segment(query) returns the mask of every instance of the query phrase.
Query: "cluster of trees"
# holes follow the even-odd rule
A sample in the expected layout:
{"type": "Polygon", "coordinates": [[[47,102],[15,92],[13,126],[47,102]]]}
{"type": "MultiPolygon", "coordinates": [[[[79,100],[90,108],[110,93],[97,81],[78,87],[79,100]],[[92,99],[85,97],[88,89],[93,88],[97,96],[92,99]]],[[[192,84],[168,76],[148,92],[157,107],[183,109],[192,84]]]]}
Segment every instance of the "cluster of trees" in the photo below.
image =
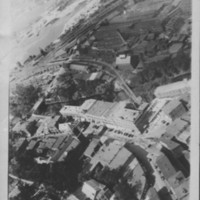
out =
{"type": "Polygon", "coordinates": [[[190,55],[189,55],[182,53],[175,56],[177,57],[172,58],[168,58],[156,63],[152,63],[147,66],[146,67],[143,71],[139,72],[136,76],[132,78],[130,86],[136,94],[137,95],[141,96],[147,101],[151,101],[154,96],[153,95],[154,90],[157,86],[170,83],[171,82],[173,82],[173,78],[185,73],[190,73],[191,67],[191,62],[190,55]]]}
{"type": "Polygon", "coordinates": [[[140,192],[141,187],[141,183],[139,183],[134,186],[130,186],[125,179],[123,179],[115,186],[114,190],[116,191],[115,194],[115,200],[138,200],[137,194],[139,190],[140,192]]]}
{"type": "Polygon", "coordinates": [[[20,84],[22,85],[17,85],[13,95],[11,96],[10,97],[10,104],[9,109],[10,107],[10,113],[15,117],[19,117],[26,116],[30,111],[35,103],[39,98],[41,94],[42,91],[40,87],[35,87],[32,85],[27,85],[27,86],[20,84]]]}
{"type": "Polygon", "coordinates": [[[115,98],[114,91],[114,87],[112,83],[106,83],[102,80],[98,80],[88,81],[83,78],[78,77],[77,79],[76,74],[76,73],[70,70],[66,70],[66,72],[65,72],[59,76],[57,80],[58,84],[56,88],[55,87],[55,92],[56,96],[59,96],[63,98],[70,103],[72,101],[78,101],[79,99],[97,95],[98,97],[96,98],[98,98],[111,101],[115,98]]]}

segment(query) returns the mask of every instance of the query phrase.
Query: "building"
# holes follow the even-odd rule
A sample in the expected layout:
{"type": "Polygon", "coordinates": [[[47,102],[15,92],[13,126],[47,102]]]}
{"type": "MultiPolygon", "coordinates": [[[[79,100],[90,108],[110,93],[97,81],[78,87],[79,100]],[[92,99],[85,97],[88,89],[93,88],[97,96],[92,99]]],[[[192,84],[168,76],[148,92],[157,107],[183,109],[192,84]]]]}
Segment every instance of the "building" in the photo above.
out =
{"type": "Polygon", "coordinates": [[[79,64],[72,63],[74,64],[70,64],[70,69],[73,70],[84,72],[88,73],[88,66],[79,64]]]}
{"type": "Polygon", "coordinates": [[[131,56],[123,54],[122,54],[118,56],[117,55],[116,62],[116,66],[121,67],[131,66],[131,56]]]}
{"type": "Polygon", "coordinates": [[[103,72],[99,71],[101,72],[97,72],[91,73],[90,77],[87,79],[90,81],[98,80],[99,79],[103,76],[103,72]]]}
{"type": "Polygon", "coordinates": [[[106,186],[98,182],[93,179],[91,179],[89,180],[84,182],[82,187],[82,191],[87,197],[88,198],[92,200],[109,200],[112,195],[112,192],[107,188],[106,187],[106,186]]]}
{"type": "MultiPolygon", "coordinates": [[[[80,120],[87,121],[94,124],[109,127],[107,128],[121,130],[124,132],[127,132],[133,135],[137,135],[141,133],[139,131],[138,129],[135,125],[134,123],[139,116],[141,112],[132,108],[134,107],[129,105],[131,104],[126,101],[116,102],[113,103],[111,102],[97,101],[99,100],[89,99],[91,100],[87,100],[80,106],[64,106],[60,111],[60,113],[65,117],[67,116],[71,116],[75,118],[80,120]]],[[[126,137],[123,134],[122,137],[126,137]]]]}
{"type": "Polygon", "coordinates": [[[105,187],[106,188],[104,188],[97,193],[95,200],[110,200],[110,199],[113,194],[109,189],[105,187]]]}
{"type": "Polygon", "coordinates": [[[169,53],[172,54],[177,54],[180,50],[181,52],[182,46],[183,48],[183,43],[176,43],[172,44],[169,48],[169,53]]]}
{"type": "Polygon", "coordinates": [[[58,128],[58,124],[60,120],[61,116],[59,115],[55,116],[48,116],[44,118],[39,120],[38,124],[39,126],[35,134],[35,136],[38,136],[48,134],[57,134],[61,133],[58,128]]]}
{"type": "Polygon", "coordinates": [[[16,152],[19,152],[20,153],[24,151],[28,144],[28,142],[26,138],[20,138],[16,143],[15,145],[14,143],[14,145],[16,152]]]}
{"type": "Polygon", "coordinates": [[[133,187],[136,185],[140,182],[141,184],[141,191],[142,191],[146,183],[146,180],[145,173],[137,158],[133,157],[129,162],[125,169],[124,173],[124,177],[127,181],[128,184],[133,187]]]}
{"type": "Polygon", "coordinates": [[[93,156],[91,159],[90,163],[91,165],[90,171],[92,171],[96,166],[100,166],[104,167],[107,166],[111,169],[117,169],[123,166],[127,163],[128,160],[132,158],[132,153],[125,148],[123,143],[116,140],[110,139],[109,138],[93,156]]]}
{"type": "Polygon", "coordinates": [[[136,121],[136,125],[143,134],[146,134],[145,138],[146,137],[160,137],[162,133],[172,121],[171,117],[165,114],[163,110],[164,106],[169,102],[169,99],[161,99],[155,98],[151,103],[147,109],[141,115],[136,121]]]}
{"type": "Polygon", "coordinates": [[[144,200],[161,200],[156,190],[154,189],[156,188],[151,187],[148,191],[146,197],[146,199],[144,200]]]}
{"type": "Polygon", "coordinates": [[[35,160],[36,160],[36,162],[40,164],[44,163],[49,164],[47,163],[58,162],[63,161],[70,151],[76,148],[80,143],[80,141],[75,137],[71,135],[67,134],[60,134],[56,135],[48,135],[31,139],[30,140],[28,145],[26,149],[29,150],[31,150],[35,152],[37,156],[35,160]]]}
{"type": "Polygon", "coordinates": [[[185,106],[184,106],[182,102],[176,99],[169,101],[162,109],[164,113],[172,119],[172,121],[173,121],[178,118],[180,117],[187,112],[187,110],[185,106]]]}
{"type": "Polygon", "coordinates": [[[181,199],[186,196],[188,195],[189,187],[188,182],[188,178],[185,178],[185,177],[181,171],[174,167],[171,162],[164,154],[161,154],[155,158],[155,156],[152,156],[148,155],[150,162],[151,163],[154,170],[154,173],[156,177],[156,183],[155,187],[161,189],[165,187],[167,188],[167,191],[170,196],[172,200],[181,199]],[[161,186],[160,188],[158,187],[161,186]]]}
{"type": "Polygon", "coordinates": [[[89,158],[92,158],[96,152],[97,151],[98,151],[101,146],[101,144],[100,139],[95,138],[94,137],[85,151],[84,151],[83,155],[89,158]]]}
{"type": "Polygon", "coordinates": [[[190,80],[185,80],[181,81],[165,85],[157,87],[154,93],[154,94],[157,98],[178,97],[186,93],[190,93],[191,89],[190,84],[191,84],[190,80]]]}
{"type": "Polygon", "coordinates": [[[183,152],[184,148],[178,143],[172,140],[164,139],[166,138],[161,138],[160,140],[160,144],[161,144],[163,148],[165,148],[173,153],[173,155],[177,158],[181,157],[183,154],[183,152]]]}
{"type": "Polygon", "coordinates": [[[189,147],[190,141],[190,121],[181,118],[179,118],[175,120],[167,127],[166,132],[163,136],[164,137],[171,139],[171,138],[175,138],[179,141],[185,144],[189,147]]]}

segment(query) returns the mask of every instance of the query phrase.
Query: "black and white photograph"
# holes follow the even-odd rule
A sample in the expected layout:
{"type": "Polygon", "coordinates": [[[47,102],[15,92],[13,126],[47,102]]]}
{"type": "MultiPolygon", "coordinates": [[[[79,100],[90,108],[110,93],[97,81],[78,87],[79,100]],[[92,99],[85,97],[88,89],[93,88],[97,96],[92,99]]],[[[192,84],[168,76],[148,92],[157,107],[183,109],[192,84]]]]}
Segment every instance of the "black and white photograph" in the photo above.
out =
{"type": "Polygon", "coordinates": [[[0,118],[1,134],[1,157],[4,161],[0,162],[0,173],[1,185],[6,188],[6,192],[0,194],[0,200],[199,200],[199,194],[199,38],[195,39],[198,35],[199,18],[195,16],[199,3],[192,0],[11,0],[0,3],[0,64],[1,114],[0,118]]]}

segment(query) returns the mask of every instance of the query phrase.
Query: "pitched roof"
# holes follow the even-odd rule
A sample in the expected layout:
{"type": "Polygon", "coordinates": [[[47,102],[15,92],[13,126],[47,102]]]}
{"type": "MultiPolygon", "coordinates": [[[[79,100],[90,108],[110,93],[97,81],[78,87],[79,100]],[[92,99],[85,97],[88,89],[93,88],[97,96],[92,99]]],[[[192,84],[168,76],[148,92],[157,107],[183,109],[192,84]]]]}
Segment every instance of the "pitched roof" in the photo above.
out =
{"type": "Polygon", "coordinates": [[[156,162],[159,168],[163,174],[166,179],[168,179],[176,173],[176,171],[174,167],[172,165],[168,158],[164,155],[159,155],[161,156],[157,157],[156,162]]]}
{"type": "Polygon", "coordinates": [[[93,153],[95,148],[98,144],[100,140],[96,138],[94,138],[90,143],[86,150],[85,149],[84,155],[86,156],[90,156],[88,157],[92,156],[93,153]]]}

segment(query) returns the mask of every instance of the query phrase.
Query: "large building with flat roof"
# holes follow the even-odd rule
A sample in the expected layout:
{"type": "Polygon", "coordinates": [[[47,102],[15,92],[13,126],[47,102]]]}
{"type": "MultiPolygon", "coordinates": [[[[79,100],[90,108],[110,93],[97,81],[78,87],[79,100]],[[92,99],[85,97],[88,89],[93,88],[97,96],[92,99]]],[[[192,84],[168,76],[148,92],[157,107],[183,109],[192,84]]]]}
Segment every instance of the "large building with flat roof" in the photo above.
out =
{"type": "Polygon", "coordinates": [[[60,111],[60,112],[64,117],[68,116],[72,116],[79,119],[80,120],[87,121],[94,124],[99,125],[105,126],[111,129],[120,130],[124,131],[122,132],[127,132],[131,134],[136,135],[140,134],[140,132],[134,123],[138,117],[139,117],[141,112],[132,108],[129,106],[127,101],[115,102],[110,102],[100,101],[92,99],[88,100],[87,100],[80,106],[64,106],[60,111]]]}
{"type": "Polygon", "coordinates": [[[178,97],[185,94],[186,93],[190,93],[191,89],[190,83],[191,84],[190,80],[188,81],[189,80],[184,80],[182,81],[181,81],[165,85],[157,87],[155,91],[154,90],[154,95],[158,98],[169,98],[178,97]]]}

